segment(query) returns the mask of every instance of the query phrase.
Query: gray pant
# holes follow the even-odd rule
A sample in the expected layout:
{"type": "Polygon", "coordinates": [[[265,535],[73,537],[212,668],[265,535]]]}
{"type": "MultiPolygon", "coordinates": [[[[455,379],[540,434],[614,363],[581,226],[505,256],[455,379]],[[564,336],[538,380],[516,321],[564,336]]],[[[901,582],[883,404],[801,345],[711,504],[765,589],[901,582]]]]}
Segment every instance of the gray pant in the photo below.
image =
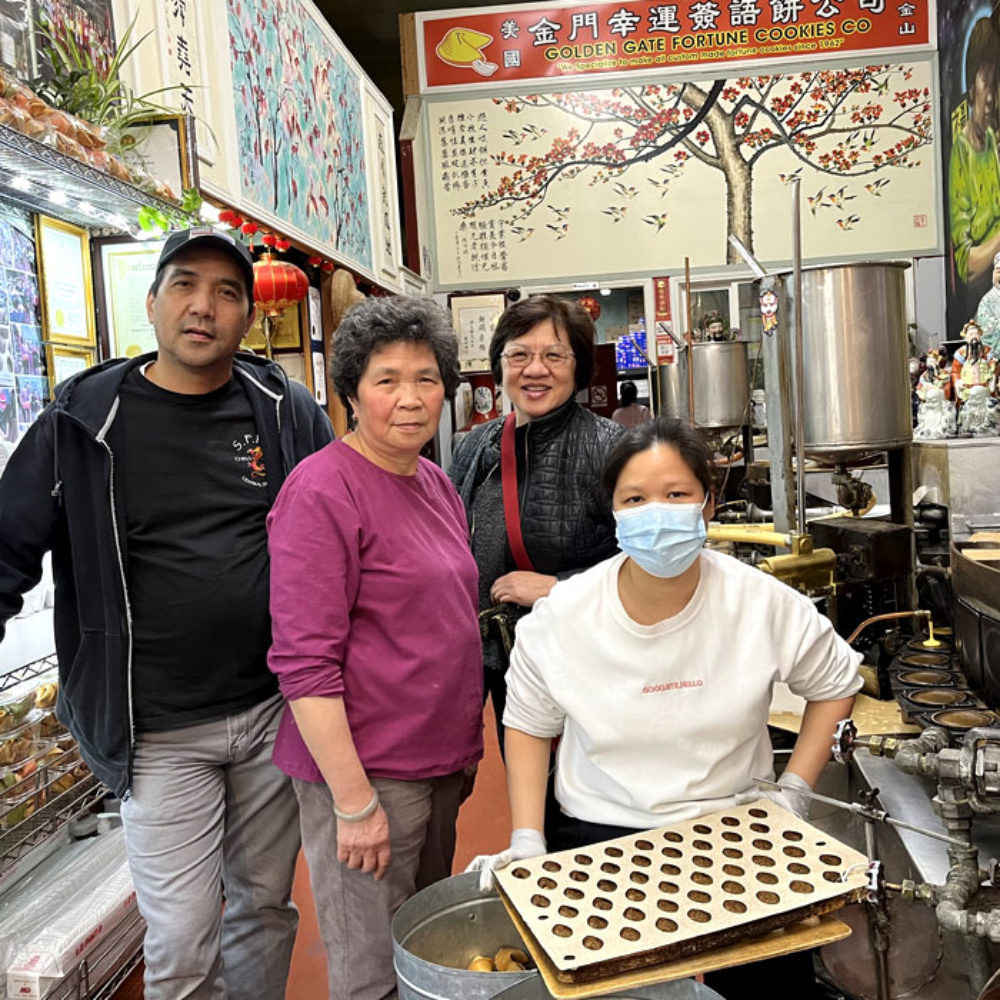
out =
{"type": "Polygon", "coordinates": [[[271,752],[284,701],[277,695],[263,703],[218,721],[173,730],[138,734],[135,747],[132,795],[121,804],[126,847],[140,911],[148,923],[145,945],[145,1000],[283,1000],[298,916],[290,896],[299,844],[296,803],[290,780],[272,764],[271,752]]]}
{"type": "Polygon", "coordinates": [[[299,802],[303,847],[309,867],[319,926],[328,960],[330,1000],[395,1000],[397,995],[390,924],[397,909],[419,889],[450,875],[455,843],[455,828],[464,776],[463,772],[423,781],[399,781],[375,778],[371,782],[378,793],[389,822],[391,859],[385,878],[377,883],[370,874],[351,869],[337,861],[336,825],[331,794],[326,784],[293,780],[299,802]]]}

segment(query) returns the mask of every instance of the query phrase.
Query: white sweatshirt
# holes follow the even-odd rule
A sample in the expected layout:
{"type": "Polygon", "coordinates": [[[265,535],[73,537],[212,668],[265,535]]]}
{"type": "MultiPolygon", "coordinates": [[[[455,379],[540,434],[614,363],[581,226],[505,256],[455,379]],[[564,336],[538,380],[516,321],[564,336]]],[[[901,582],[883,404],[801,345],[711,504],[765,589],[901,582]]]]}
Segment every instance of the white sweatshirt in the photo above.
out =
{"type": "Polygon", "coordinates": [[[628,618],[618,594],[617,580],[625,555],[618,555],[556,585],[518,625],[516,643],[510,659],[505,725],[538,737],[562,735],[557,754],[556,797],[566,814],[585,821],[636,828],[653,828],[730,806],[736,793],[751,789],[754,777],[773,777],[772,752],[766,728],[772,683],[782,681],[808,701],[836,700],[856,693],[862,682],[856,667],[860,659],[806,597],[760,571],[725,555],[706,550],[701,553],[701,578],[692,599],[680,614],[650,627],[628,618]]]}

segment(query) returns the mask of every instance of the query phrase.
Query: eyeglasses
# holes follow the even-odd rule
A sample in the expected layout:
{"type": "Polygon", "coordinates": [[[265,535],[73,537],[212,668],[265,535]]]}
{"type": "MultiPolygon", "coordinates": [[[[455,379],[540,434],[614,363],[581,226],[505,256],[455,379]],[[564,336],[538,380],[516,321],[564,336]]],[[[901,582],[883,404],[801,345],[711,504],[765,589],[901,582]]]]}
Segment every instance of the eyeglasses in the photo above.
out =
{"type": "Polygon", "coordinates": [[[537,356],[548,369],[558,369],[567,365],[574,357],[573,352],[568,350],[556,347],[547,348],[541,351],[529,351],[523,348],[515,347],[501,353],[506,362],[511,369],[525,369],[537,356]]]}

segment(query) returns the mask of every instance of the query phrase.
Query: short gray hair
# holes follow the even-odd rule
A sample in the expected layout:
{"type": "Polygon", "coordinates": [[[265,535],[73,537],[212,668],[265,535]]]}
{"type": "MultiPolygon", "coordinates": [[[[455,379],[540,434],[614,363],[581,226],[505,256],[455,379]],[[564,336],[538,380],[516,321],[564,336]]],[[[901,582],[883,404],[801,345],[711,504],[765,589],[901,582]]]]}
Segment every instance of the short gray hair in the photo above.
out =
{"type": "Polygon", "coordinates": [[[457,342],[449,312],[430,298],[405,296],[371,297],[348,310],[335,333],[331,347],[330,367],[333,384],[342,402],[346,405],[351,398],[357,398],[358,385],[373,353],[386,345],[397,342],[426,343],[432,350],[444,385],[446,399],[453,399],[460,380],[457,342]]]}

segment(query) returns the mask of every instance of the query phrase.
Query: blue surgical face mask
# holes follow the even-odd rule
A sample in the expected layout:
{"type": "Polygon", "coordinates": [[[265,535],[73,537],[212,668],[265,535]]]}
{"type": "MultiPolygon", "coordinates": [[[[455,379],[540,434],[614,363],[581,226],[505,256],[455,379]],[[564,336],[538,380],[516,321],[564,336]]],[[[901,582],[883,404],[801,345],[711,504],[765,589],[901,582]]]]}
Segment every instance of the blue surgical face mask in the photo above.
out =
{"type": "Polygon", "coordinates": [[[707,536],[703,513],[709,498],[707,494],[703,503],[680,504],[655,502],[614,511],[617,539],[621,549],[649,574],[662,578],[672,578],[680,575],[695,562],[707,536]]]}

